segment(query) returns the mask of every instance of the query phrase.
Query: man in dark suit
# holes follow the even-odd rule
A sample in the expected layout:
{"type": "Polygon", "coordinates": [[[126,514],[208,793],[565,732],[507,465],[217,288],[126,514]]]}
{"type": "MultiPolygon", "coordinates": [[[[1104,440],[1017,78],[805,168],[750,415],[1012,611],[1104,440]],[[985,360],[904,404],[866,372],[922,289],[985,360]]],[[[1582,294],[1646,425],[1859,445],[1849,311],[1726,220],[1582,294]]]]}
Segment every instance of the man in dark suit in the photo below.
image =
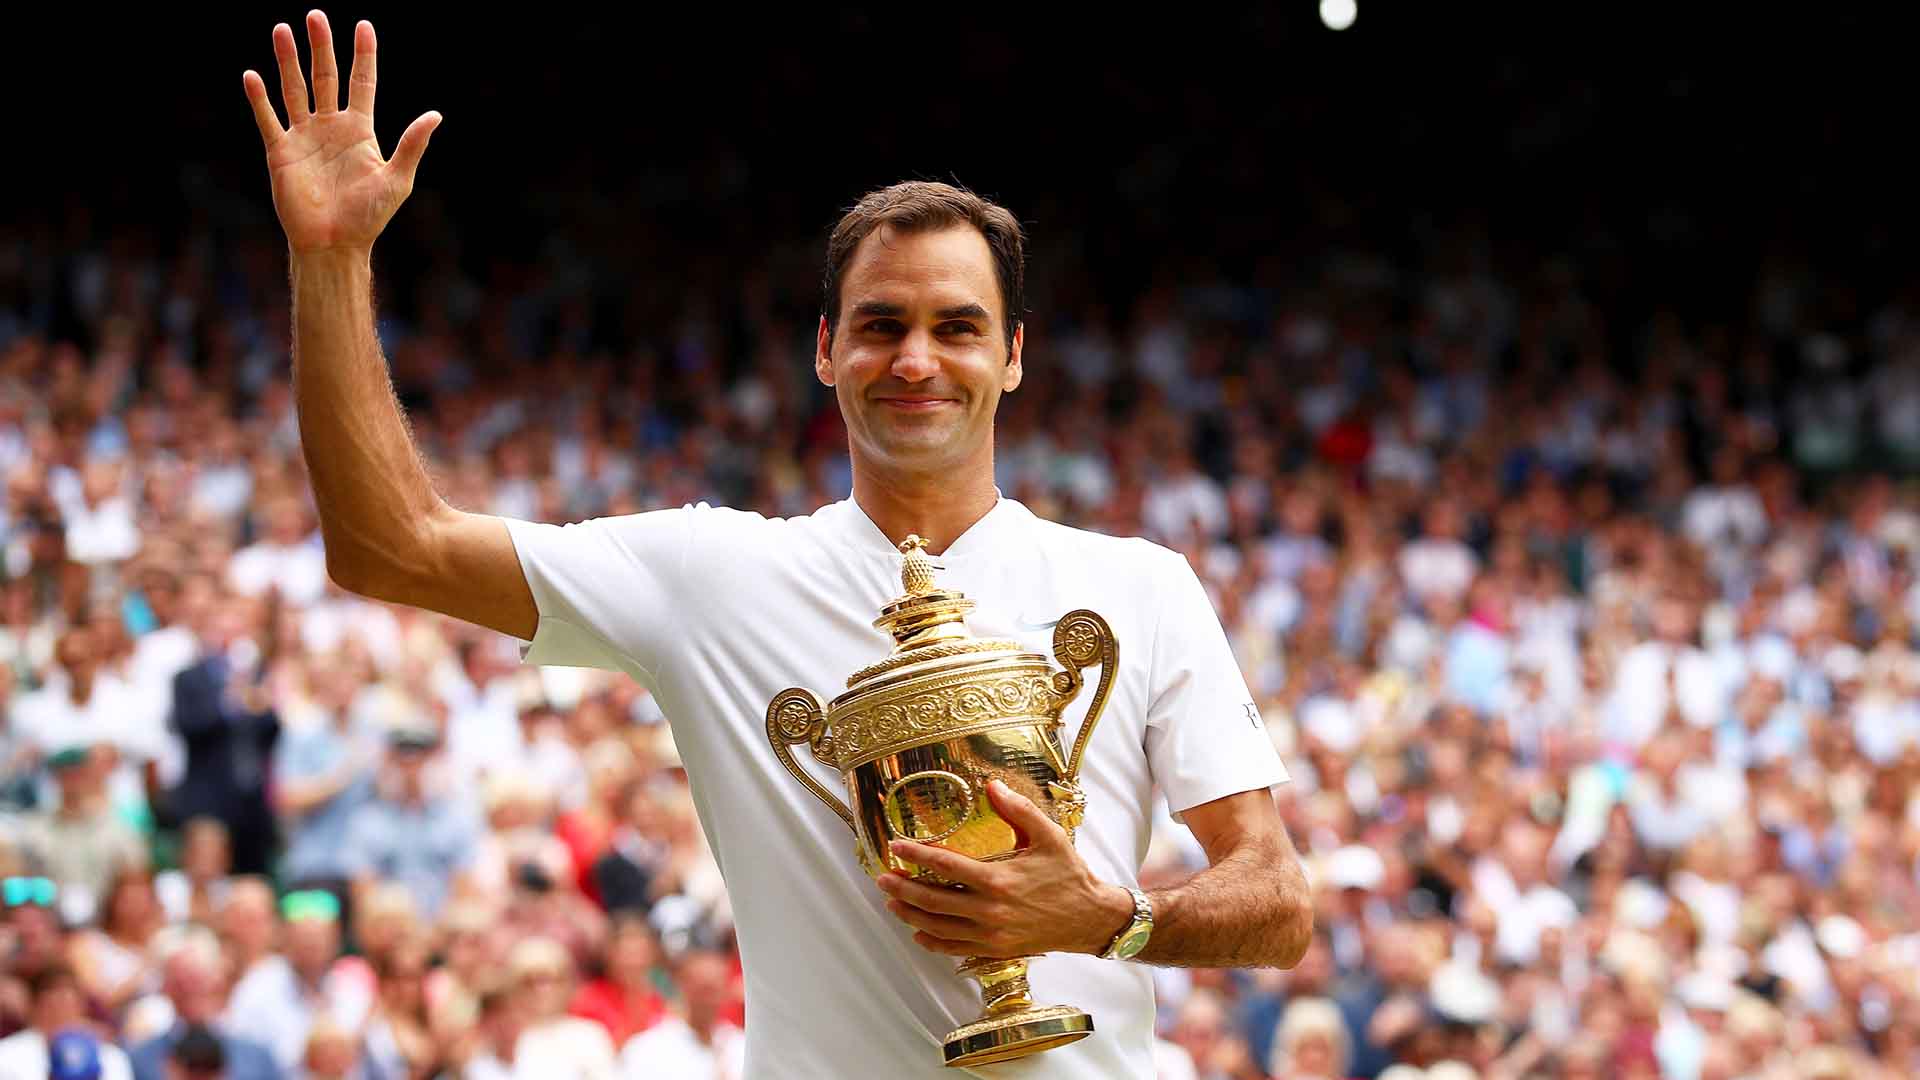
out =
{"type": "Polygon", "coordinates": [[[272,648],[262,648],[272,605],[263,616],[255,599],[227,596],[208,613],[202,635],[204,656],[174,678],[171,726],[186,743],[186,772],[168,800],[165,822],[177,824],[198,816],[214,817],[230,831],[233,871],[239,874],[266,874],[276,841],[275,819],[268,801],[268,769],[281,726],[263,682],[272,648]]]}

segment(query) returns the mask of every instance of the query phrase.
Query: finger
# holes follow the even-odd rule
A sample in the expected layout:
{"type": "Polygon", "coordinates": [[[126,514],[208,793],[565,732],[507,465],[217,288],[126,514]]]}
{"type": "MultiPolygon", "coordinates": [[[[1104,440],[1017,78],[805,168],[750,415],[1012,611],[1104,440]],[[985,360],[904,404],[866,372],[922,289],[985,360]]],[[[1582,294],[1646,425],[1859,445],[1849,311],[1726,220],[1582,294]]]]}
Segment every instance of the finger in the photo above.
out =
{"type": "Polygon", "coordinates": [[[288,116],[289,127],[297,127],[304,122],[310,114],[305,82],[291,28],[284,24],[277,24],[272,35],[280,73],[284,105],[288,116]]]}
{"type": "Polygon", "coordinates": [[[249,70],[243,74],[243,86],[252,108],[260,133],[267,148],[271,149],[285,133],[271,104],[263,79],[255,71],[249,70]]]}
{"type": "Polygon", "coordinates": [[[916,932],[913,937],[914,943],[931,952],[962,957],[974,955],[978,949],[977,945],[939,938],[925,932],[916,932]]]}
{"type": "Polygon", "coordinates": [[[955,942],[968,942],[977,948],[983,939],[985,929],[972,921],[928,912],[896,900],[887,903],[887,909],[904,923],[937,938],[955,942]]]}
{"type": "Polygon", "coordinates": [[[339,112],[339,78],[329,24],[324,13],[315,10],[308,13],[307,24],[311,49],[313,92],[316,115],[324,115],[339,112]]]}
{"type": "Polygon", "coordinates": [[[441,122],[441,115],[437,112],[428,112],[414,121],[402,135],[390,164],[405,178],[410,188],[431,135],[441,122]]]}
{"type": "Polygon", "coordinates": [[[992,872],[988,863],[940,848],[905,840],[894,840],[890,846],[891,852],[899,858],[934,871],[951,881],[977,889],[985,887],[992,872]]]}
{"type": "Polygon", "coordinates": [[[354,57],[349,84],[349,109],[371,118],[373,115],[377,76],[376,55],[377,45],[373,25],[364,20],[356,25],[354,57]]]}
{"type": "Polygon", "coordinates": [[[898,873],[888,873],[879,878],[880,889],[890,896],[925,911],[977,919],[985,902],[979,895],[955,889],[937,887],[913,881],[898,873]]]}
{"type": "Polygon", "coordinates": [[[995,780],[988,784],[989,799],[1002,819],[1014,827],[1020,838],[1020,847],[1066,843],[1065,831],[1033,802],[1001,781],[995,780]]]}

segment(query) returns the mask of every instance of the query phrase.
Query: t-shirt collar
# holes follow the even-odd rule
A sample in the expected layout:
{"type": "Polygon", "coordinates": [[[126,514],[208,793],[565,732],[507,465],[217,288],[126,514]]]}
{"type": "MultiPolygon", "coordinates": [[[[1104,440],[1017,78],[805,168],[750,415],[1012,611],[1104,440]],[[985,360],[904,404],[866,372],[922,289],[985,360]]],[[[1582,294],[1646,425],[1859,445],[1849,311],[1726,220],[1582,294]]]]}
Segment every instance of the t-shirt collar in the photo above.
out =
{"type": "MultiPolygon", "coordinates": [[[[953,558],[964,558],[977,550],[991,547],[994,538],[1026,511],[1023,505],[1003,496],[996,485],[996,502],[990,510],[966,530],[940,554],[933,557],[937,565],[953,558]]],[[[897,557],[898,549],[851,495],[840,504],[847,517],[859,549],[897,557]]]]}

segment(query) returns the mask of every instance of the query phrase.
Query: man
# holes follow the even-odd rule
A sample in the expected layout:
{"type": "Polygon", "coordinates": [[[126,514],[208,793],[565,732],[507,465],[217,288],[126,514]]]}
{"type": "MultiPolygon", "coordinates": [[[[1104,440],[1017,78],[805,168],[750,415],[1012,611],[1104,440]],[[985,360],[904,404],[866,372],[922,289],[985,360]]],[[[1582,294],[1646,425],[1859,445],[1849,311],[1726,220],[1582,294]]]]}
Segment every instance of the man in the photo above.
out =
{"type": "MultiPolygon", "coordinates": [[[[134,1048],[130,1054],[135,1080],[166,1080],[168,1063],[194,1032],[211,1030],[222,1014],[226,988],[224,961],[216,941],[203,933],[184,938],[164,962],[163,990],[172,1007],[174,1022],[169,1029],[134,1048]]],[[[265,1046],[228,1029],[213,1032],[230,1080],[277,1080],[283,1073],[265,1046]]]]}
{"type": "Polygon", "coordinates": [[[201,815],[217,819],[229,828],[234,871],[245,874],[266,873],[277,840],[275,822],[268,803],[268,768],[282,727],[264,686],[266,660],[256,637],[273,615],[260,610],[259,602],[231,595],[207,612],[202,632],[204,656],[174,677],[170,728],[184,741],[185,773],[169,799],[169,811],[179,822],[201,815]]]}
{"type": "MultiPolygon", "coordinates": [[[[385,162],[372,129],[376,40],[370,23],[357,25],[349,109],[339,110],[340,82],[329,25],[319,11],[308,14],[316,108],[311,110],[291,28],[273,30],[290,129],[281,126],[258,74],[244,75],[291,252],[299,418],[332,576],[357,593],[437,611],[515,636],[526,662],[623,670],[649,689],[671,721],[703,828],[726,878],[747,977],[748,1075],[942,1077],[941,1036],[980,1013],[980,993],[952,969],[957,956],[1038,956],[1030,975],[1035,1001],[1073,1003],[1098,1018],[1091,1038],[995,1069],[993,1076],[1148,1077],[1154,1005],[1149,971],[1110,959],[1152,926],[1140,959],[1158,964],[1291,966],[1304,948],[1312,919],[1302,874],[1268,789],[1286,778],[1199,580],[1179,556],[1147,543],[1080,532],[1039,520],[993,487],[993,419],[1000,396],[1021,383],[1023,236],[1008,212],[944,184],[908,184],[870,195],[834,230],[814,361],[817,377],[835,391],[852,447],[854,496],[808,517],[774,521],[702,505],[557,527],[454,510],[435,493],[399,414],[371,321],[371,245],[409,191],[438,113],[421,116],[385,162]],[[996,808],[1030,839],[1020,857],[988,864],[924,846],[899,849],[968,888],[938,891],[890,874],[877,890],[856,864],[844,826],[792,782],[764,741],[765,704],[784,686],[829,687],[886,651],[870,620],[900,589],[898,544],[910,533],[928,539],[944,584],[976,600],[973,630],[1050,651],[1051,619],[1082,605],[1102,612],[1122,643],[1112,698],[1084,759],[1089,811],[1075,844],[1034,804],[992,787],[996,808]],[[1148,895],[1134,891],[1156,786],[1197,835],[1212,865],[1189,881],[1148,895]]],[[[1080,696],[1066,722],[1080,723],[1090,695],[1080,696]]],[[[810,763],[822,783],[840,779],[810,763]]]]}
{"type": "Polygon", "coordinates": [[[411,890],[422,915],[435,919],[448,898],[468,879],[478,855],[483,825],[473,799],[458,791],[443,791],[426,773],[440,743],[439,733],[430,724],[411,716],[398,721],[388,730],[386,767],[373,796],[355,810],[342,841],[340,859],[353,885],[355,911],[364,910],[365,897],[379,881],[401,882],[411,890]]]}
{"type": "Polygon", "coordinates": [[[77,1040],[75,1032],[88,1022],[86,1001],[76,974],[64,965],[47,966],[28,981],[32,996],[29,1027],[0,1041],[0,1076],[10,1080],[49,1080],[55,1066],[74,1066],[84,1077],[90,1060],[97,1068],[96,1080],[130,1080],[132,1074],[125,1053],[111,1044],[94,1046],[96,1054],[90,1058],[84,1051],[86,1035],[77,1040]]]}
{"type": "MultiPolygon", "coordinates": [[[[55,665],[41,689],[22,695],[14,707],[11,727],[30,754],[44,761],[67,752],[91,750],[104,764],[104,803],[124,815],[136,816],[146,810],[146,796],[142,772],[145,762],[161,753],[165,733],[147,722],[154,717],[111,664],[111,642],[94,626],[83,623],[65,630],[55,645],[55,665]]],[[[43,789],[40,793],[43,800],[54,793],[43,789]]]]}
{"type": "Polygon", "coordinates": [[[733,973],[724,955],[692,948],[675,958],[671,967],[679,996],[678,1008],[652,1027],[628,1039],[621,1053],[622,1071],[626,1077],[671,1076],[738,1078],[746,1076],[743,1067],[744,1037],[742,1031],[722,1016],[733,973]]]}
{"type": "Polygon", "coordinates": [[[123,872],[146,866],[147,852],[143,840],[110,806],[108,790],[112,748],[97,744],[91,747],[70,747],[53,754],[46,763],[60,794],[58,807],[26,816],[20,826],[20,845],[38,867],[60,887],[62,913],[76,923],[90,920],[113,880],[123,872]]]}
{"type": "Polygon", "coordinates": [[[285,955],[267,954],[244,972],[232,989],[224,1025],[227,1030],[241,1032],[265,1045],[283,1073],[297,1073],[315,1027],[331,1022],[356,1030],[372,1007],[374,985],[363,959],[342,960],[338,902],[328,893],[317,890],[290,894],[285,903],[285,955]]]}

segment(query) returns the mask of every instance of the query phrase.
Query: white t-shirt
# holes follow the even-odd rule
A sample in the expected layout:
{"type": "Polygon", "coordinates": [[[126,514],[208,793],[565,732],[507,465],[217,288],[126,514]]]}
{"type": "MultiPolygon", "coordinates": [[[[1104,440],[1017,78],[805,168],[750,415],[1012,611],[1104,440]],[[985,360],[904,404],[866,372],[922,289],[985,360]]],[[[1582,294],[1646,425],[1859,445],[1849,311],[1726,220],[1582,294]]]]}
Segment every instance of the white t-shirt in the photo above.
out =
{"type": "MultiPolygon", "coordinates": [[[[7,1080],[46,1080],[50,1071],[48,1040],[41,1032],[30,1028],[0,1040],[0,1078],[7,1080]]],[[[99,1047],[101,1080],[133,1080],[130,1062],[124,1051],[110,1043],[103,1042],[99,1047]]]]}
{"type": "Polygon", "coordinates": [[[655,1077],[673,1077],[688,1080],[742,1080],[747,1074],[744,1068],[744,1034],[739,1028],[722,1023],[715,1027],[712,1045],[701,1042],[692,1028],[680,1017],[670,1016],[628,1040],[620,1055],[621,1075],[627,1080],[648,1080],[655,1077]]]}
{"type": "MultiPolygon", "coordinates": [[[[954,973],[955,960],[921,950],[857,863],[846,825],[785,772],[766,740],[764,710],[781,689],[803,685],[830,701],[849,673],[885,656],[892,642],[871,623],[900,592],[901,555],[851,499],[790,520],[699,505],[558,526],[506,520],[541,617],[533,640],[520,645],[524,662],[624,670],[652,692],[670,721],[699,815],[732,901],[746,978],[748,1075],[774,1080],[836,1076],[951,1078],[939,1049],[945,1034],[983,1011],[976,985],[954,973]]],[[[1181,556],[1143,540],[1113,538],[1042,521],[1014,500],[1003,500],[936,559],[939,582],[977,603],[967,622],[976,636],[1013,639],[1050,656],[1053,621],[1082,606],[1104,615],[1119,641],[1119,671],[1101,724],[1088,744],[1081,778],[1090,804],[1076,847],[1101,880],[1133,886],[1148,845],[1155,786],[1176,813],[1225,796],[1281,783],[1287,778],[1200,582],[1181,556]]],[[[1073,1004],[1093,1016],[1097,1032],[1087,1039],[979,1075],[1113,1080],[1152,1077],[1153,996],[1149,968],[1085,955],[1052,954],[1034,961],[1029,977],[1037,1005],[1073,1004]]],[[[1092,696],[1089,688],[1066,709],[1063,737],[1070,746],[1092,696]]],[[[799,747],[795,757],[831,791],[844,782],[799,747]]]]}

